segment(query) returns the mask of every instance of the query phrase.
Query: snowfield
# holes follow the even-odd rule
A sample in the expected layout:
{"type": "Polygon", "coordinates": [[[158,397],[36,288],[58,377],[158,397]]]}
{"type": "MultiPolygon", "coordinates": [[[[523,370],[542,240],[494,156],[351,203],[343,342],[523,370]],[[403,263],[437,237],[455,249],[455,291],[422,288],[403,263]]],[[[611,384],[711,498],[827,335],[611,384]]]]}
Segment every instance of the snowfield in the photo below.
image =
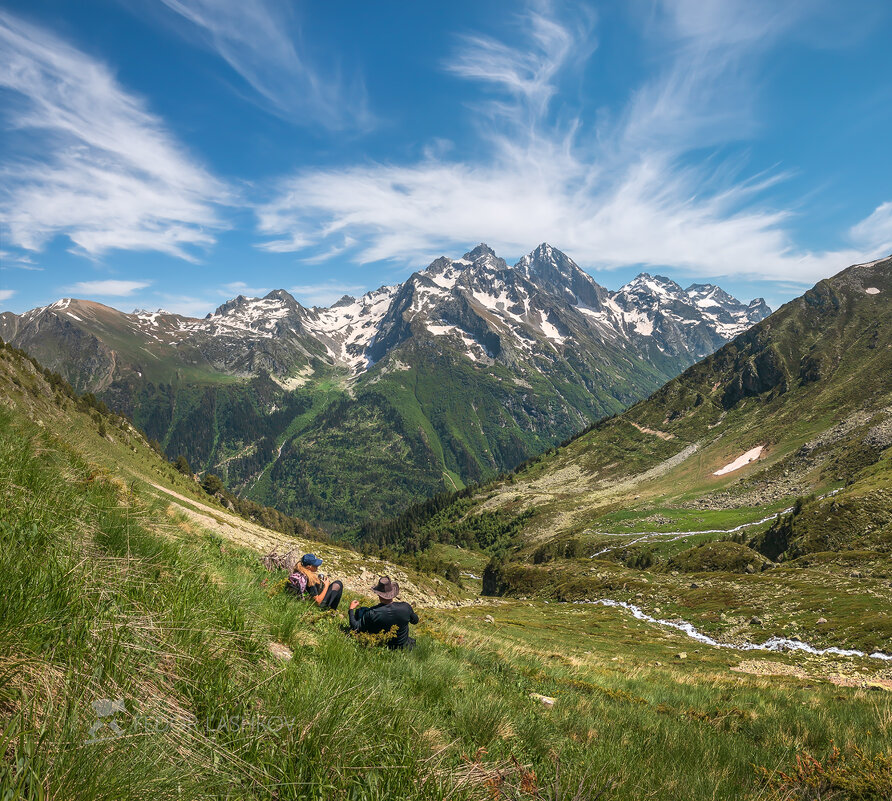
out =
{"type": "Polygon", "coordinates": [[[713,473],[713,475],[721,476],[735,471],[758,459],[764,450],[764,446],[760,445],[746,452],[730,463],[713,473]]]}

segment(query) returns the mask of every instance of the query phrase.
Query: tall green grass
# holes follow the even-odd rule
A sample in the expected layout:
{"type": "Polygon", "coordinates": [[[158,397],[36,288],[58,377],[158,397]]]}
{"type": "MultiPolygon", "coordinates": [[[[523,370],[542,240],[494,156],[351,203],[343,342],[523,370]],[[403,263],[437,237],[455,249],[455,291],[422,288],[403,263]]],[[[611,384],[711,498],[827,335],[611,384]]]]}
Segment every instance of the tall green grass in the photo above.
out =
{"type": "Polygon", "coordinates": [[[775,687],[730,675],[716,659],[686,666],[690,675],[641,667],[663,652],[606,615],[594,626],[565,616],[581,612],[510,607],[495,626],[481,622],[479,610],[425,614],[415,651],[403,654],[365,647],[342,632],[343,615],[319,612],[281,593],[254,555],[210,536],[189,534],[160,508],[95,470],[48,434],[0,409],[0,799],[424,799],[596,799],[764,797],[754,765],[785,768],[804,748],[821,756],[837,744],[879,753],[892,742],[892,711],[888,699],[837,687],[810,687],[782,681],[775,687]],[[584,645],[637,655],[634,670],[587,666],[576,657],[584,645]],[[93,702],[120,699],[126,709],[109,716],[123,732],[119,737],[107,724],[91,732],[99,720],[93,702]],[[269,653],[271,641],[293,649],[295,659],[282,662],[269,653]],[[559,699],[552,710],[529,698],[535,692],[559,699]]]}

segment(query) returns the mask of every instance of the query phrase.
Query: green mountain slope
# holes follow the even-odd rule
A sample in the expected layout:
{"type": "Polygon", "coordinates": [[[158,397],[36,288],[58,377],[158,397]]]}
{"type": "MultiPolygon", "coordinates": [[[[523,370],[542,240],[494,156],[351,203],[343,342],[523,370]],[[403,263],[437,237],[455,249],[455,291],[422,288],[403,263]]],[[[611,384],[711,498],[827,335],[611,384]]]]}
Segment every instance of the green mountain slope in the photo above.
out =
{"type": "Polygon", "coordinates": [[[22,315],[0,314],[0,335],[64,375],[78,390],[94,392],[116,410],[131,417],[172,458],[184,455],[195,469],[220,474],[230,488],[249,498],[340,532],[381,515],[391,515],[432,494],[490,478],[560,442],[598,417],[619,412],[768,312],[760,299],[745,306],[711,285],[683,288],[667,279],[643,275],[611,294],[566,256],[545,243],[511,267],[483,244],[458,259],[440,258],[399,285],[341,300],[329,308],[305,308],[281,289],[261,298],[234,298],[200,321],[161,311],[125,314],[90,301],[65,299],[22,315]]]}
{"type": "MultiPolygon", "coordinates": [[[[884,688],[892,684],[873,659],[801,659],[794,654],[766,653],[763,658],[694,644],[681,634],[607,608],[510,601],[474,603],[445,582],[409,573],[404,588],[423,618],[414,652],[391,653],[344,634],[342,617],[309,608],[280,592],[282,573],[266,573],[258,559],[280,536],[231,514],[157,456],[139,434],[89,400],[80,402],[20,354],[0,346],[0,712],[0,796],[8,801],[43,799],[389,799],[483,801],[498,795],[523,801],[578,797],[625,801],[647,797],[788,799],[820,788],[824,797],[883,798],[892,777],[892,732],[884,688]]],[[[317,541],[330,573],[347,579],[348,598],[366,590],[375,571],[399,569],[317,541]]],[[[631,571],[617,567],[617,579],[645,586],[631,571]]],[[[878,595],[869,611],[879,619],[884,599],[878,595]]]]}
{"type": "MultiPolygon", "coordinates": [[[[608,592],[612,600],[633,601],[642,587],[626,579],[623,570],[646,571],[659,586],[652,602],[676,607],[683,618],[713,625],[711,593],[687,590],[692,572],[721,577],[713,592],[729,587],[728,606],[755,615],[816,567],[860,595],[862,577],[883,582],[892,547],[892,258],[850,268],[819,284],[619,416],[606,418],[563,446],[532,461],[507,478],[452,500],[446,495],[391,522],[365,526],[361,539],[394,549],[480,544],[462,541],[460,531],[473,531],[497,518],[512,537],[485,551],[495,557],[483,582],[489,592],[580,599],[608,592]]],[[[863,638],[870,602],[865,596],[861,613],[849,609],[849,637],[863,638]]],[[[892,635],[889,621],[873,618],[874,644],[892,635]]],[[[832,608],[817,594],[808,604],[816,620],[832,608]]]]}
{"type": "Polygon", "coordinates": [[[646,529],[711,528],[710,521],[756,519],[762,510],[790,503],[798,496],[839,488],[879,461],[889,443],[889,418],[892,413],[892,261],[853,267],[819,284],[619,416],[601,422],[554,453],[543,457],[489,491],[486,508],[524,509],[535,505],[537,514],[527,533],[530,541],[623,529],[621,525],[646,529]],[[757,459],[736,469],[721,471],[749,452],[757,459]],[[647,521],[656,514],[667,518],[665,522],[647,521]]]}
{"type": "Polygon", "coordinates": [[[285,442],[268,475],[269,480],[247,490],[247,495],[338,529],[400,511],[413,500],[480,481],[504,471],[572,434],[593,418],[618,411],[648,390],[657,373],[639,364],[589,389],[571,365],[556,364],[550,372],[535,372],[522,379],[502,365],[484,371],[451,352],[432,348],[429,342],[410,342],[393,350],[376,368],[320,409],[319,414],[285,442]]]}

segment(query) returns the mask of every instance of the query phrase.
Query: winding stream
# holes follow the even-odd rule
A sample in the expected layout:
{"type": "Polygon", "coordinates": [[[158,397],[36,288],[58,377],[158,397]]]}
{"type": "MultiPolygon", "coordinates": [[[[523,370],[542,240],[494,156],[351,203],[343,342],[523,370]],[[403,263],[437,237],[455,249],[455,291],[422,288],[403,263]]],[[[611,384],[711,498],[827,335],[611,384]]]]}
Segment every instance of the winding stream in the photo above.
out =
{"type": "MultiPolygon", "coordinates": [[[[621,547],[626,547],[641,542],[646,542],[656,538],[669,537],[664,542],[670,542],[699,534],[732,534],[747,528],[758,526],[776,519],[793,511],[794,507],[791,506],[756,521],[747,522],[729,529],[715,529],[681,532],[624,532],[620,533],[598,532],[599,536],[616,537],[632,537],[636,538],[621,544],[605,548],[593,554],[589,558],[591,559],[621,547]]],[[[836,495],[842,489],[836,489],[815,498],[819,500],[836,495]]]]}
{"type": "Polygon", "coordinates": [[[736,644],[719,641],[697,630],[693,624],[688,622],[659,619],[647,614],[638,607],[627,602],[605,599],[590,601],[575,601],[576,604],[591,604],[624,609],[637,619],[679,631],[696,641],[713,647],[744,651],[771,651],[775,652],[792,651],[800,651],[815,655],[830,655],[850,657],[865,657],[892,662],[892,655],[881,652],[868,653],[855,649],[844,649],[833,646],[821,649],[800,640],[774,636],[760,644],[752,643],[736,644]]]}

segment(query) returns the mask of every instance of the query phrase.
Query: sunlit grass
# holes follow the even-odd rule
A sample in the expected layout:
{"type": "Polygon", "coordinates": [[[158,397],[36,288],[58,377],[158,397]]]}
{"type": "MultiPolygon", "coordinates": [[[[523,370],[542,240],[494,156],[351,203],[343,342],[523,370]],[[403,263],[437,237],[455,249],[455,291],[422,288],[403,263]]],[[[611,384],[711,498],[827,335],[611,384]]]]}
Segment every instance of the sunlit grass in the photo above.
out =
{"type": "Polygon", "coordinates": [[[150,497],[96,471],[35,427],[0,411],[0,582],[0,735],[4,756],[0,773],[0,797],[5,799],[248,798],[305,799],[419,799],[566,798],[640,799],[644,797],[697,799],[759,797],[762,783],[753,766],[791,769],[802,750],[823,758],[836,746],[872,754],[890,750],[892,712],[887,695],[787,676],[769,678],[732,672],[738,656],[701,648],[609,610],[513,601],[488,607],[496,621],[489,624],[478,606],[443,612],[423,610],[417,649],[407,654],[365,647],[343,633],[344,615],[319,612],[283,594],[254,554],[205,533],[186,533],[150,497]],[[93,702],[119,698],[126,709],[112,716],[124,735],[102,726],[99,742],[87,742],[98,719],[93,702]],[[284,661],[270,653],[270,644],[290,649],[295,658],[284,661]],[[556,698],[551,709],[530,696],[534,693],[556,698]],[[691,652],[684,663],[673,659],[680,647],[691,652]]]}

